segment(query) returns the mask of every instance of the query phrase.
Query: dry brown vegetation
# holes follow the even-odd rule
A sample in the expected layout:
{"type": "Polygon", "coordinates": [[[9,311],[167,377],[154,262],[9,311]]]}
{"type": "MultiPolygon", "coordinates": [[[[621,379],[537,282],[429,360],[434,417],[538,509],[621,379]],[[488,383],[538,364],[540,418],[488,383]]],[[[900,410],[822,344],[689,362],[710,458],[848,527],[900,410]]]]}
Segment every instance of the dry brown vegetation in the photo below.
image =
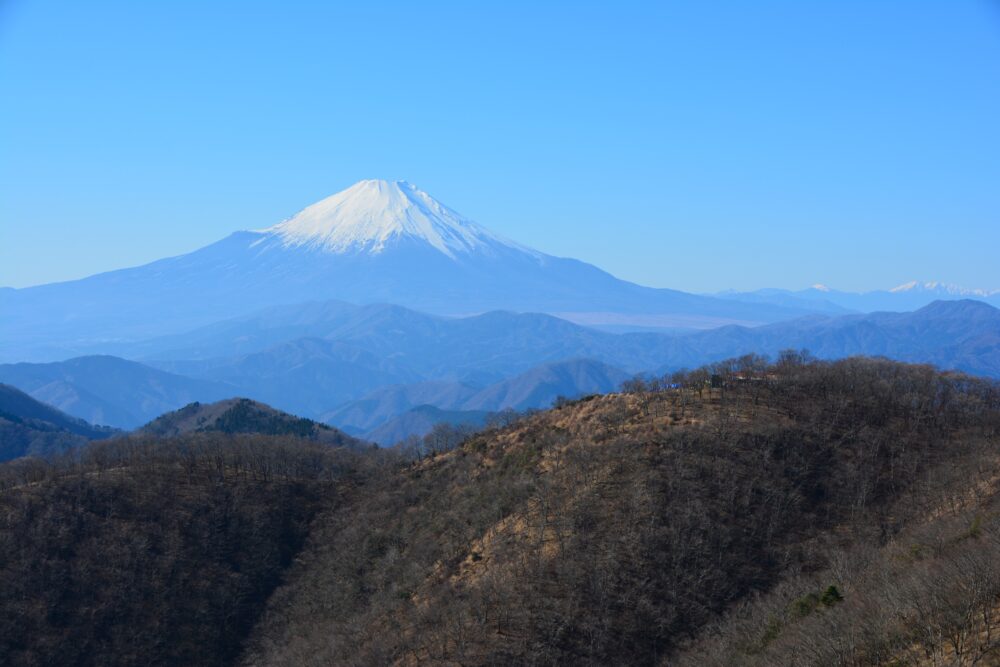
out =
{"type": "Polygon", "coordinates": [[[230,665],[268,597],[306,537],[312,517],[322,507],[334,507],[358,475],[358,460],[346,452],[291,439],[238,436],[200,435],[178,440],[135,438],[96,443],[76,457],[52,462],[24,459],[0,466],[0,665],[230,665]]]}
{"type": "MultiPolygon", "coordinates": [[[[360,664],[701,664],[712,659],[718,664],[868,664],[844,653],[819,653],[757,611],[750,642],[697,643],[704,631],[739,632],[716,624],[737,606],[771,591],[784,607],[802,598],[798,613],[815,623],[855,604],[853,570],[834,567],[853,548],[886,546],[906,526],[948,506],[994,477],[999,397],[993,384],[941,375],[927,368],[860,359],[831,364],[809,363],[790,355],[771,368],[752,358],[674,378],[683,390],[636,384],[630,392],[578,401],[526,419],[510,428],[479,434],[456,451],[423,459],[353,505],[322,515],[288,584],[277,591],[243,661],[253,665],[360,664]],[[789,649],[777,654],[779,636],[789,649]]],[[[817,628],[814,640],[825,639],[829,628],[817,628]]]]}
{"type": "Polygon", "coordinates": [[[789,353],[771,366],[753,356],[653,382],[632,382],[622,393],[573,401],[467,438],[459,447],[407,461],[379,452],[354,454],[289,439],[222,436],[118,442],[86,450],[85,459],[51,464],[23,461],[0,468],[0,662],[20,664],[442,665],[511,664],[765,665],[991,664],[1000,632],[1000,514],[998,510],[1000,395],[995,384],[922,367],[861,358],[822,364],[789,353]]]}

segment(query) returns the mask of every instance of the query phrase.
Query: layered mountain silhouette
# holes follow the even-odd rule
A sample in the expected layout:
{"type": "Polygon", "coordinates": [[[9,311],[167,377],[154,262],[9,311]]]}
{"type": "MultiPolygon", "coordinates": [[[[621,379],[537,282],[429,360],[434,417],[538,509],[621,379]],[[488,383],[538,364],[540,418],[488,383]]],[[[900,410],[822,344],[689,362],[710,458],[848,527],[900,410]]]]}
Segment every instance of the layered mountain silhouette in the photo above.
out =
{"type": "Polygon", "coordinates": [[[474,430],[486,426],[495,413],[491,411],[473,410],[446,410],[430,405],[419,405],[389,420],[364,434],[365,439],[383,446],[392,446],[405,442],[407,438],[425,436],[441,423],[456,427],[468,427],[474,430]]]}
{"type": "Polygon", "coordinates": [[[175,374],[193,377],[218,385],[230,387],[230,393],[251,396],[266,403],[300,414],[315,416],[335,405],[387,384],[423,380],[424,376],[390,355],[384,355],[341,341],[316,338],[297,338],[250,354],[204,360],[165,362],[156,365],[175,374]]]}
{"type": "MultiPolygon", "coordinates": [[[[344,356],[357,349],[371,354],[368,363],[375,359],[394,363],[399,374],[404,368],[425,377],[473,378],[479,384],[520,373],[536,365],[576,357],[615,358],[611,363],[633,371],[646,369],[664,355],[656,346],[675,339],[669,336],[641,333],[618,335],[582,326],[549,315],[498,311],[462,318],[434,316],[393,305],[350,306],[336,301],[270,309],[258,315],[216,324],[185,335],[150,341],[133,351],[133,355],[166,370],[217,378],[223,377],[221,366],[246,364],[246,360],[285,355],[288,345],[309,346],[309,340],[337,341],[344,356]]],[[[290,363],[273,363],[276,368],[288,368],[290,363]]],[[[317,349],[318,354],[327,355],[330,348],[317,349]]],[[[355,351],[354,359],[360,362],[364,357],[355,351]]]]}
{"type": "Polygon", "coordinates": [[[576,398],[583,395],[615,392],[631,375],[619,369],[590,359],[574,359],[567,361],[543,364],[517,375],[483,387],[477,387],[466,382],[433,381],[383,387],[358,400],[347,403],[323,415],[324,420],[380,444],[392,444],[410,435],[425,435],[435,423],[464,424],[482,424],[490,414],[508,410],[523,410],[549,407],[557,397],[576,398]]]}
{"type": "Polygon", "coordinates": [[[1000,311],[980,301],[939,301],[912,313],[876,313],[865,315],[813,316],[756,328],[732,326],[687,335],[647,333],[614,334],[581,326],[548,315],[496,312],[461,319],[428,315],[397,306],[352,306],[339,302],[284,307],[143,344],[150,358],[143,363],[104,356],[79,358],[57,363],[0,365],[0,379],[75,416],[124,428],[132,428],[193,401],[210,402],[242,395],[292,413],[344,428],[353,434],[366,434],[421,404],[448,411],[486,411],[546,407],[557,396],[613,390],[622,379],[637,373],[661,373],[755,352],[773,356],[785,348],[807,349],[817,356],[830,359],[856,355],[878,355],[1000,378],[1000,311]]]}
{"type": "Polygon", "coordinates": [[[933,281],[910,281],[890,289],[856,292],[838,290],[819,284],[804,290],[764,289],[747,292],[732,290],[717,293],[712,296],[751,303],[779,305],[785,307],[812,310],[826,314],[843,314],[847,312],[857,312],[864,313],[880,311],[903,312],[915,310],[940,300],[978,300],[1000,308],[1000,289],[974,289],[933,281]]]}
{"type": "Polygon", "coordinates": [[[121,354],[120,343],[178,332],[275,305],[334,299],[361,304],[389,302],[437,314],[459,315],[499,309],[554,313],[588,323],[627,322],[702,328],[730,323],[758,324],[783,320],[812,311],[765,303],[750,303],[639,286],[622,280],[581,261],[550,256],[505,239],[472,222],[406,182],[362,181],[265,230],[237,232],[200,250],[138,267],[104,273],[79,280],[20,289],[0,289],[0,308],[5,314],[0,331],[3,360],[49,360],[100,352],[121,354]]]}
{"type": "Polygon", "coordinates": [[[109,356],[91,356],[44,364],[22,363],[0,365],[0,381],[14,386],[37,399],[88,422],[128,429],[135,428],[168,411],[194,401],[212,401],[233,396],[237,391],[225,385],[169,373],[135,362],[109,356]]]}
{"type": "Polygon", "coordinates": [[[856,355],[883,356],[902,361],[933,364],[944,369],[952,369],[985,376],[1000,377],[1000,310],[980,301],[972,300],[937,301],[916,311],[905,313],[885,312],[837,317],[810,317],[758,328],[726,327],[685,337],[687,358],[676,358],[669,366],[682,362],[686,367],[731,356],[741,350],[773,355],[783,349],[807,349],[820,358],[833,359],[856,355]]]}
{"type": "Polygon", "coordinates": [[[98,427],[64,413],[51,406],[36,400],[27,394],[10,385],[0,384],[0,462],[25,456],[47,456],[83,445],[92,440],[106,438],[118,433],[114,429],[98,427]]]}

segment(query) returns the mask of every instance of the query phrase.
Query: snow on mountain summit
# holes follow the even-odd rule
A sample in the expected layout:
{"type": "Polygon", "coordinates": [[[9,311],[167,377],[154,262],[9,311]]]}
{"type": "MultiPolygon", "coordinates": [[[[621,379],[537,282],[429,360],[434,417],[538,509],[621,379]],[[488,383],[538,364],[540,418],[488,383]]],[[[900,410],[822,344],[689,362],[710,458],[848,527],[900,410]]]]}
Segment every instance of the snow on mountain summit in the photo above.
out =
{"type": "Polygon", "coordinates": [[[898,294],[910,292],[920,292],[951,296],[982,297],[988,297],[1000,294],[1000,290],[994,289],[968,288],[953,284],[945,283],[934,281],[922,283],[914,280],[900,285],[889,290],[890,293],[898,294]]]}
{"type": "Polygon", "coordinates": [[[335,253],[356,252],[378,254],[395,241],[407,239],[424,242],[449,257],[502,246],[523,251],[533,252],[495,234],[459,214],[405,181],[363,180],[344,190],[307,207],[290,218],[261,232],[271,237],[278,236],[285,247],[305,247],[335,253]]]}

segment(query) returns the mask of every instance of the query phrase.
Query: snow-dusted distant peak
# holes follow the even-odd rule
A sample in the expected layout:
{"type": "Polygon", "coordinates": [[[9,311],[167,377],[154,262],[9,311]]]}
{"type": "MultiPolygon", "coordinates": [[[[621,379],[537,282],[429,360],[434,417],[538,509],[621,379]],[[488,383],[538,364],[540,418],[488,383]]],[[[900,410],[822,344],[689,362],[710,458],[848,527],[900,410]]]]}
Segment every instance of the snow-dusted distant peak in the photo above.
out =
{"type": "Polygon", "coordinates": [[[968,288],[957,285],[933,281],[921,283],[918,281],[911,281],[888,290],[893,293],[921,292],[955,296],[966,296],[987,297],[1000,294],[1000,290],[991,289],[968,288]]]}
{"type": "Polygon", "coordinates": [[[261,231],[269,235],[279,237],[285,247],[309,247],[335,253],[359,252],[378,254],[398,240],[416,240],[427,244],[451,258],[502,246],[536,254],[532,251],[493,233],[459,214],[405,181],[363,180],[340,192],[309,206],[283,222],[261,231]]]}
{"type": "Polygon", "coordinates": [[[919,288],[920,284],[916,281],[911,281],[906,283],[899,285],[889,290],[892,293],[898,293],[912,291],[919,288]]]}

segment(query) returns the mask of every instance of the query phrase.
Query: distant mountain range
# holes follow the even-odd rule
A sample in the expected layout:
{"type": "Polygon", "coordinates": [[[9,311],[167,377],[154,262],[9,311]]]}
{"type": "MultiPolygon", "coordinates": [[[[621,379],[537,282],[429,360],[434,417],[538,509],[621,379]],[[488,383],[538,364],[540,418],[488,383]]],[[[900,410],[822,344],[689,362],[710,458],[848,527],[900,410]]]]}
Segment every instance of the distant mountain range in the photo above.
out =
{"type": "Polygon", "coordinates": [[[547,255],[503,238],[470,221],[406,182],[364,181],[308,207],[283,222],[263,230],[237,232],[203,249],[143,266],[104,273],[79,280],[20,289],[0,288],[0,361],[43,361],[96,353],[121,354],[120,344],[180,332],[275,305],[334,299],[362,304],[388,302],[439,314],[458,315],[501,309],[523,312],[546,312],[582,322],[704,328],[731,323],[755,324],[780,321],[814,311],[766,303],[754,303],[645,287],[621,280],[585,262],[547,255]]]}
{"type": "MultiPolygon", "coordinates": [[[[547,315],[497,312],[460,319],[428,315],[397,306],[352,306],[337,302],[278,308],[177,336],[149,341],[136,349],[153,357],[144,363],[105,356],[85,357],[57,363],[0,365],[0,382],[7,382],[73,415],[130,429],[193,401],[208,402],[242,395],[288,412],[335,425],[355,435],[375,438],[376,429],[422,405],[457,413],[547,407],[556,396],[611,391],[632,374],[688,368],[750,352],[773,355],[786,348],[807,349],[819,357],[831,359],[854,355],[879,355],[1000,378],[1000,310],[978,300],[938,301],[915,312],[832,316],[815,315],[757,328],[733,326],[689,334],[635,333],[616,334],[587,328],[547,315]]],[[[412,423],[426,422],[426,412],[412,423]]]]}
{"type": "MultiPolygon", "coordinates": [[[[223,378],[222,366],[242,365],[252,358],[255,364],[265,364],[264,357],[285,355],[291,341],[325,340],[340,343],[340,355],[351,355],[359,363],[395,363],[394,367],[384,366],[387,372],[404,374],[407,370],[425,378],[472,378],[476,385],[510,376],[540,364],[575,357],[599,358],[632,371],[645,369],[663,357],[655,345],[673,337],[646,333],[618,335],[582,326],[549,315],[498,311],[464,318],[437,317],[394,305],[351,306],[340,302],[322,302],[270,309],[254,316],[227,321],[180,336],[148,341],[130,355],[170,371],[215,378],[223,378]],[[373,355],[365,358],[359,351],[373,355]]],[[[328,347],[314,352],[324,356],[332,353],[328,347]]],[[[286,368],[291,364],[284,361],[275,367],[286,368]]]]}
{"type": "Polygon", "coordinates": [[[182,373],[220,377],[219,366],[241,364],[242,357],[210,357],[225,350],[245,350],[247,354],[276,354],[284,349],[280,340],[303,340],[302,336],[335,341],[397,364],[391,372],[416,374],[423,379],[452,379],[480,387],[540,365],[575,358],[590,358],[633,373],[659,368],[692,366],[752,351],[773,354],[786,347],[805,347],[826,358],[860,354],[878,354],[994,376],[1000,372],[987,347],[976,347],[976,341],[988,341],[1000,331],[997,309],[979,300],[939,301],[912,313],[879,313],[832,316],[815,315],[761,327],[730,326],[688,334],[636,333],[615,334],[581,326],[547,315],[498,312],[460,319],[425,315],[397,306],[352,306],[321,303],[271,310],[258,316],[220,324],[163,342],[150,342],[147,352],[151,358],[196,359],[192,361],[149,361],[160,367],[182,373]]]}
{"type": "MultiPolygon", "coordinates": [[[[835,317],[815,316],[758,328],[726,327],[685,337],[688,359],[682,364],[689,366],[738,354],[740,350],[773,355],[784,348],[807,349],[820,358],[833,359],[856,355],[883,356],[902,361],[933,364],[941,368],[958,370],[978,375],[1000,378],[1000,310],[980,301],[959,300],[955,301],[937,301],[911,313],[876,313],[835,317]]],[[[675,359],[660,368],[673,368],[682,359],[675,359]]]]}
{"type": "Polygon", "coordinates": [[[466,426],[477,429],[486,425],[494,413],[489,411],[465,410],[446,410],[430,405],[419,405],[408,410],[365,433],[365,439],[383,446],[391,446],[404,442],[407,438],[424,436],[431,432],[436,425],[443,424],[454,426],[466,426]]]}
{"type": "Polygon", "coordinates": [[[21,363],[0,365],[0,381],[15,386],[38,400],[94,424],[104,424],[126,429],[135,428],[166,412],[196,400],[212,401],[233,396],[236,389],[221,384],[172,374],[135,362],[109,356],[91,356],[44,364],[21,363]]]}
{"type": "Polygon", "coordinates": [[[315,338],[297,338],[251,354],[211,359],[154,363],[157,367],[174,373],[233,388],[229,390],[299,414],[314,416],[344,401],[350,400],[378,387],[393,383],[418,381],[425,378],[405,364],[387,355],[383,356],[340,341],[315,338]]]}
{"type": "Polygon", "coordinates": [[[631,375],[601,362],[585,359],[576,359],[540,365],[516,376],[479,388],[463,382],[434,381],[383,387],[358,400],[347,403],[323,415],[324,420],[380,444],[391,444],[409,435],[424,435],[437,421],[455,424],[483,423],[488,415],[508,409],[517,410],[549,407],[557,397],[575,398],[587,394],[615,392],[631,375]]]}
{"type": "Polygon", "coordinates": [[[24,456],[47,456],[80,446],[92,440],[106,438],[118,433],[113,429],[96,427],[80,419],[75,418],[37,400],[12,386],[0,383],[0,462],[24,456]]]}
{"type": "Polygon", "coordinates": [[[979,300],[1000,308],[1000,290],[972,289],[944,283],[912,281],[887,290],[877,290],[859,293],[836,290],[819,284],[804,290],[764,289],[748,292],[731,290],[717,293],[712,296],[756,304],[766,304],[814,311],[824,314],[867,313],[880,311],[902,312],[916,310],[938,300],[957,300],[968,299],[979,300]]]}
{"type": "MultiPolygon", "coordinates": [[[[913,313],[880,313],[835,317],[815,316],[758,328],[732,326],[683,336],[652,334],[605,334],[586,340],[588,351],[598,359],[637,371],[635,364],[648,363],[645,369],[658,373],[697,366],[751,352],[773,356],[785,349],[807,349],[819,358],[834,359],[857,355],[883,356],[904,361],[935,364],[940,367],[1000,378],[1000,311],[984,303],[966,300],[934,303],[913,313]],[[656,361],[638,355],[638,350],[661,355],[656,361]]],[[[630,375],[624,371],[592,360],[541,365],[513,378],[477,391],[463,383],[425,383],[381,389],[324,415],[326,421],[365,433],[377,442],[381,437],[378,428],[423,403],[445,410],[547,407],[558,394],[570,396],[611,391],[630,375]],[[511,400],[520,394],[525,400],[511,400]]],[[[571,352],[574,343],[566,341],[571,352]]]]}

